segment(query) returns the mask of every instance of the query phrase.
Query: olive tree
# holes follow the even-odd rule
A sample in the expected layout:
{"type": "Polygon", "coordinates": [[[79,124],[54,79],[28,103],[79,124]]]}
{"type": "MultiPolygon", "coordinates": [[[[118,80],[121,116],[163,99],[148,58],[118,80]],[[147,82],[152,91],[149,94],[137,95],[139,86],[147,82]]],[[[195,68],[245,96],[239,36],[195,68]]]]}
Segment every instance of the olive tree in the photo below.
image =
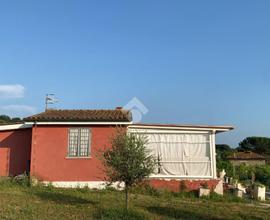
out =
{"type": "Polygon", "coordinates": [[[125,132],[127,131],[122,129],[117,129],[116,133],[111,139],[111,147],[107,149],[103,152],[103,163],[105,171],[107,177],[106,179],[109,183],[118,182],[124,183],[125,199],[125,208],[128,209],[128,197],[130,188],[135,185],[142,182],[146,178],[153,173],[156,163],[156,159],[150,153],[146,147],[147,139],[139,135],[125,132]]]}

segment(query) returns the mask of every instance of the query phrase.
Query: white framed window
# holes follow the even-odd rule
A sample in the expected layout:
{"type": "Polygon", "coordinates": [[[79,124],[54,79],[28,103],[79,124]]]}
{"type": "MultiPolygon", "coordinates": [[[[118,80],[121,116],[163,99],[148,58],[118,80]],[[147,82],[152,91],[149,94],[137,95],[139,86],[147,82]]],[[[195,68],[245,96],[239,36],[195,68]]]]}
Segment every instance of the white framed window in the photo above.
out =
{"type": "Polygon", "coordinates": [[[68,148],[68,157],[88,157],[90,156],[91,136],[91,130],[88,128],[71,128],[69,129],[68,148]]]}

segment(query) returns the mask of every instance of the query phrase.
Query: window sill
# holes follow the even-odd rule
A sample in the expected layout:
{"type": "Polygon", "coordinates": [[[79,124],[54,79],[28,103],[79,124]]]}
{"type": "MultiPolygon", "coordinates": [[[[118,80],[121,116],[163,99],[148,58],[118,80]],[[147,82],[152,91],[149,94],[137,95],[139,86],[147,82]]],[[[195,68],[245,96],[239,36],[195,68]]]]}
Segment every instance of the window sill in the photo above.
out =
{"type": "Polygon", "coordinates": [[[64,158],[67,159],[91,159],[92,157],[91,156],[83,157],[71,157],[68,156],[64,158]]]}

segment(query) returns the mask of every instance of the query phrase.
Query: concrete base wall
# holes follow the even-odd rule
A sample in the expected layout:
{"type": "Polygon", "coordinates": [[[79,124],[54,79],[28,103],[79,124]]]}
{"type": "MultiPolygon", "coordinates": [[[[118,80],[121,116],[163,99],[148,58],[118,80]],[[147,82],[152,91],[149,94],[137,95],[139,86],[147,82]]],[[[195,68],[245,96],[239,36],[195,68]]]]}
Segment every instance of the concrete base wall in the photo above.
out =
{"type": "MultiPolygon", "coordinates": [[[[46,185],[51,185],[58,188],[82,188],[87,187],[90,189],[104,189],[107,187],[107,183],[104,181],[55,181],[51,182],[43,181],[42,183],[46,185]]],[[[117,182],[109,186],[120,190],[123,189],[124,185],[125,184],[117,182]]]]}
{"type": "MultiPolygon", "coordinates": [[[[211,191],[215,192],[219,194],[223,194],[222,180],[171,180],[153,179],[146,182],[146,184],[148,184],[153,187],[160,190],[165,189],[169,191],[175,192],[188,191],[197,191],[203,186],[207,185],[211,191]]],[[[54,187],[67,188],[82,188],[87,187],[91,189],[102,189],[106,188],[106,182],[104,181],[43,181],[41,182],[47,185],[53,185],[54,187]]],[[[117,189],[123,189],[124,185],[125,184],[121,183],[118,182],[111,185],[111,187],[113,187],[117,189]]]]}
{"type": "Polygon", "coordinates": [[[157,189],[164,189],[175,192],[188,191],[192,191],[197,190],[201,187],[207,185],[210,190],[211,188],[211,191],[215,191],[217,187],[219,187],[219,191],[223,193],[223,187],[222,182],[220,185],[220,181],[223,182],[220,180],[215,179],[207,180],[178,180],[172,179],[168,180],[164,179],[151,179],[150,181],[149,179],[149,184],[153,187],[157,189]]]}

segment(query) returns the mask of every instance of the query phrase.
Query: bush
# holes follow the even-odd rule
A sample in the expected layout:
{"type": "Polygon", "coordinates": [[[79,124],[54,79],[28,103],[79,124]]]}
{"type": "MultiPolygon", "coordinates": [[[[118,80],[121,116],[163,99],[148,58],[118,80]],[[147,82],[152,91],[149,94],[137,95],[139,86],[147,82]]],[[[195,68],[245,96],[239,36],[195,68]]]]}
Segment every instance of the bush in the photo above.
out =
{"type": "Polygon", "coordinates": [[[265,166],[260,166],[256,167],[255,171],[255,175],[256,181],[257,181],[267,186],[268,189],[270,189],[270,165],[263,165],[265,166]]]}
{"type": "Polygon", "coordinates": [[[113,192],[115,192],[120,191],[115,188],[115,187],[108,185],[106,185],[104,191],[113,192]]]}
{"type": "Polygon", "coordinates": [[[26,174],[22,174],[14,177],[0,177],[0,186],[3,187],[14,187],[19,186],[26,187],[30,187],[31,185],[29,176],[26,175],[26,174]]]}
{"type": "Polygon", "coordinates": [[[136,186],[131,188],[131,192],[136,194],[140,194],[154,196],[159,197],[160,195],[160,194],[159,190],[156,189],[148,184],[144,184],[142,185],[138,185],[136,186]]]}
{"type": "Polygon", "coordinates": [[[252,179],[252,172],[254,175],[255,171],[254,173],[255,170],[255,167],[251,166],[247,166],[243,164],[239,165],[241,166],[236,166],[235,169],[235,177],[241,181],[248,180],[252,179]]]}
{"type": "Polygon", "coordinates": [[[241,165],[236,167],[235,168],[235,175],[234,177],[240,180],[240,181],[246,185],[251,185],[253,176],[255,177],[255,181],[265,185],[269,190],[270,188],[270,165],[251,166],[241,165]]]}
{"type": "Polygon", "coordinates": [[[25,174],[23,174],[13,177],[12,182],[14,182],[22,186],[27,186],[27,187],[31,186],[31,184],[30,179],[28,175],[24,173],[25,174]]]}
{"type": "Polygon", "coordinates": [[[217,160],[217,171],[218,173],[222,171],[224,169],[226,172],[226,176],[228,176],[233,177],[234,173],[233,170],[233,166],[229,161],[225,160],[217,160]]]}

